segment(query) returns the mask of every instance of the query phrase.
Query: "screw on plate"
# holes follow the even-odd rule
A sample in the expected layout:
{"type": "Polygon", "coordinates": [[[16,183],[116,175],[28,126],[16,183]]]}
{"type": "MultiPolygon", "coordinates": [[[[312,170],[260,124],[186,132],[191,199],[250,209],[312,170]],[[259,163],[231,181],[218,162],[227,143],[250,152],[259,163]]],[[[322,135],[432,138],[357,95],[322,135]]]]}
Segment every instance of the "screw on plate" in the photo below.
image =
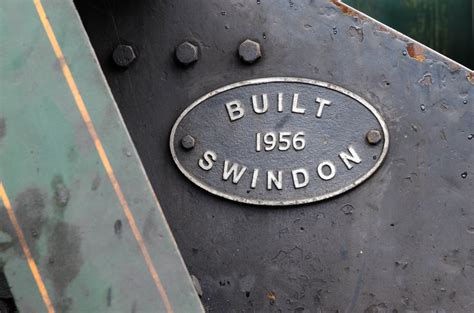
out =
{"type": "Polygon", "coordinates": [[[189,150],[193,148],[194,148],[195,144],[195,139],[194,137],[190,135],[185,135],[181,140],[181,144],[184,149],[189,150]]]}
{"type": "Polygon", "coordinates": [[[113,52],[112,56],[114,63],[118,66],[127,68],[136,58],[136,55],[131,45],[123,45],[121,44],[116,47],[113,52]]]}
{"type": "Polygon", "coordinates": [[[245,62],[250,64],[256,62],[262,55],[261,47],[259,43],[249,39],[247,39],[240,44],[238,52],[241,59],[245,62]]]}
{"type": "Polygon", "coordinates": [[[188,41],[185,41],[180,44],[176,47],[175,54],[176,58],[179,62],[180,64],[185,65],[189,65],[195,62],[199,59],[199,47],[194,44],[188,41]]]}
{"type": "Polygon", "coordinates": [[[378,144],[382,140],[382,136],[379,130],[373,129],[372,129],[368,131],[366,137],[368,143],[372,145],[374,145],[378,144]]]}

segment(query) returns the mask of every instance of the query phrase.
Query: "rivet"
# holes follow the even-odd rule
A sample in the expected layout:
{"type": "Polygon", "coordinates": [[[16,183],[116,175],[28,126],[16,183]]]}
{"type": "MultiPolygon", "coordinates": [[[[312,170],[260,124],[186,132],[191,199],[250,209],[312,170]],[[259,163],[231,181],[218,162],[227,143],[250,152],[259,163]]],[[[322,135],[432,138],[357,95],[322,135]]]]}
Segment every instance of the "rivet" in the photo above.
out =
{"type": "Polygon", "coordinates": [[[182,147],[187,150],[193,149],[195,145],[195,139],[194,137],[190,135],[187,135],[182,138],[181,143],[182,147]]]}
{"type": "Polygon", "coordinates": [[[367,142],[372,145],[374,145],[378,144],[382,140],[382,136],[379,130],[373,129],[371,130],[369,130],[366,135],[367,142]]]}
{"type": "Polygon", "coordinates": [[[255,62],[259,59],[261,58],[262,54],[261,47],[259,43],[255,41],[248,39],[247,39],[241,43],[238,50],[241,60],[245,62],[250,64],[255,62]]]}
{"type": "Polygon", "coordinates": [[[121,44],[116,47],[113,52],[112,56],[114,63],[118,66],[127,68],[136,58],[136,55],[133,49],[130,45],[123,45],[121,44]]]}
{"type": "Polygon", "coordinates": [[[176,47],[175,54],[177,60],[183,65],[189,65],[199,60],[199,47],[194,44],[188,41],[185,41],[180,44],[176,47]]]}

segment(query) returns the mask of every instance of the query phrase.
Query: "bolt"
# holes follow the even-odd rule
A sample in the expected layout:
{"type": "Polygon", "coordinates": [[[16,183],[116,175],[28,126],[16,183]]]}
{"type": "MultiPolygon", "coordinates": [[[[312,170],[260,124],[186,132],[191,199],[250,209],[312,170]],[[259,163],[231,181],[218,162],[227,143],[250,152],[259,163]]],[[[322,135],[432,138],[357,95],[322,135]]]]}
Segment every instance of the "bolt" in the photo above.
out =
{"type": "Polygon", "coordinates": [[[382,136],[379,130],[373,129],[367,132],[366,138],[368,143],[372,145],[375,145],[381,142],[382,136]]]}
{"type": "Polygon", "coordinates": [[[256,62],[262,56],[261,47],[259,43],[249,39],[247,39],[240,44],[238,52],[241,59],[245,62],[250,64],[256,62]]]}
{"type": "Polygon", "coordinates": [[[189,150],[193,148],[194,148],[195,144],[195,139],[194,137],[190,135],[187,135],[183,137],[181,141],[181,144],[184,149],[189,150]]]}
{"type": "Polygon", "coordinates": [[[175,55],[177,60],[183,65],[189,65],[195,62],[199,59],[199,47],[188,41],[185,41],[178,45],[175,51],[175,55]]]}
{"type": "Polygon", "coordinates": [[[135,52],[134,52],[133,48],[129,45],[118,45],[114,50],[112,56],[113,60],[117,66],[123,67],[125,68],[129,66],[136,58],[135,52]]]}

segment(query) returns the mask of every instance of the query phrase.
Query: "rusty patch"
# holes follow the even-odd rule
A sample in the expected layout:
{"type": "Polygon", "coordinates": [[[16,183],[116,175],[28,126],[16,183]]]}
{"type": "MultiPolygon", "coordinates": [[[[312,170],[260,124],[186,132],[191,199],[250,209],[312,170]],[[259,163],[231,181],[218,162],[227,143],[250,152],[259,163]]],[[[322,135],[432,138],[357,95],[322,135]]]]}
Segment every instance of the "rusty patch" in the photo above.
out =
{"type": "Polygon", "coordinates": [[[273,304],[276,300],[276,295],[273,291],[269,291],[268,293],[267,291],[267,298],[270,302],[271,303],[273,304]]]}
{"type": "Polygon", "coordinates": [[[474,72],[471,72],[467,74],[467,78],[470,83],[473,84],[474,84],[474,72]]]}
{"type": "Polygon", "coordinates": [[[398,38],[402,40],[406,41],[406,38],[402,37],[398,34],[385,25],[384,24],[372,19],[369,19],[358,11],[343,3],[338,0],[330,0],[328,1],[332,3],[345,15],[351,16],[359,19],[362,21],[369,20],[374,23],[377,30],[379,31],[391,33],[398,38]]]}
{"type": "Polygon", "coordinates": [[[348,6],[340,2],[340,0],[330,0],[330,2],[331,2],[338,7],[343,14],[350,16],[356,17],[362,20],[364,20],[367,18],[358,12],[354,10],[348,6]]]}
{"type": "Polygon", "coordinates": [[[408,43],[406,48],[409,56],[420,62],[424,62],[426,59],[424,52],[425,49],[420,45],[415,43],[408,43]]]}
{"type": "Polygon", "coordinates": [[[390,32],[390,30],[388,28],[381,24],[378,24],[376,27],[377,30],[379,31],[386,32],[390,32]]]}
{"type": "Polygon", "coordinates": [[[0,118],[0,139],[1,139],[5,136],[6,132],[6,123],[5,118],[0,118]]]}

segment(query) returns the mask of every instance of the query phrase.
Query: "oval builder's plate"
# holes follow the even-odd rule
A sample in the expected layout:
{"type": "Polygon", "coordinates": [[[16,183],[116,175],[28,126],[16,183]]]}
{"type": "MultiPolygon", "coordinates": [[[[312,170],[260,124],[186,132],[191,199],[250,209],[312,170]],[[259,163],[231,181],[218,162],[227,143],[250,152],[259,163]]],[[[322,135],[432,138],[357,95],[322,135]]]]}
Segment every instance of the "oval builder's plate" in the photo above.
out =
{"type": "Polygon", "coordinates": [[[195,184],[216,195],[232,200],[246,203],[264,205],[288,205],[314,202],[332,197],[354,188],[370,177],[381,164],[388,151],[389,137],[387,127],[381,116],[371,104],[348,90],[326,82],[299,78],[284,77],[280,78],[265,78],[239,82],[210,92],[192,104],[180,115],[171,132],[170,147],[174,161],[183,174],[195,184]]]}

